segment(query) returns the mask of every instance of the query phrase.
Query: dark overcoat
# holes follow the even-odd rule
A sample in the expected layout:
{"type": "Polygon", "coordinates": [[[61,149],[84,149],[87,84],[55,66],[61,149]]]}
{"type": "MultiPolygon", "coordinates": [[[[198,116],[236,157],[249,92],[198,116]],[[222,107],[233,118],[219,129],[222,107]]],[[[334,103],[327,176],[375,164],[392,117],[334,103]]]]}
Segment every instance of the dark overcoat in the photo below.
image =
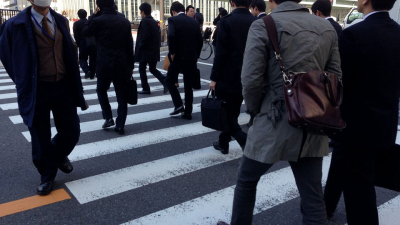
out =
{"type": "Polygon", "coordinates": [[[137,36],[135,54],[135,62],[153,62],[160,61],[160,45],[161,39],[160,28],[155,20],[150,16],[145,16],[142,20],[139,26],[137,36]]]}

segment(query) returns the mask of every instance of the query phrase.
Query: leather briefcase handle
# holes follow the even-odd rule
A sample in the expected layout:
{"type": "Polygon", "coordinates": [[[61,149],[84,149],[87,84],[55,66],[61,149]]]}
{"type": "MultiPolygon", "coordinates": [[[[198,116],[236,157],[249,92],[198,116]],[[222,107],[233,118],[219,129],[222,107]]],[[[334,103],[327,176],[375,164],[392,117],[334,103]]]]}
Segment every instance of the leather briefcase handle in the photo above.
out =
{"type": "Polygon", "coordinates": [[[342,104],[343,98],[343,93],[342,95],[343,89],[343,84],[340,78],[339,81],[338,79],[339,83],[337,89],[337,95],[336,100],[333,91],[332,83],[327,73],[323,73],[322,75],[324,78],[324,82],[327,86],[326,91],[327,96],[329,100],[334,107],[339,106],[342,104]]]}

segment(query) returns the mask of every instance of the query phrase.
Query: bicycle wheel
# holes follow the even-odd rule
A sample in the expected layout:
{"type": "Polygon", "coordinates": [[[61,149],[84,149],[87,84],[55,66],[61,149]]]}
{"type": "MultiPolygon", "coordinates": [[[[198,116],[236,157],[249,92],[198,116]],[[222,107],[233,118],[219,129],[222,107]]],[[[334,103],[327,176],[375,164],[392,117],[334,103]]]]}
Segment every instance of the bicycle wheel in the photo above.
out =
{"type": "Polygon", "coordinates": [[[213,52],[212,46],[211,46],[210,42],[205,40],[203,43],[203,45],[200,55],[200,59],[205,60],[209,59],[211,56],[213,52]]]}

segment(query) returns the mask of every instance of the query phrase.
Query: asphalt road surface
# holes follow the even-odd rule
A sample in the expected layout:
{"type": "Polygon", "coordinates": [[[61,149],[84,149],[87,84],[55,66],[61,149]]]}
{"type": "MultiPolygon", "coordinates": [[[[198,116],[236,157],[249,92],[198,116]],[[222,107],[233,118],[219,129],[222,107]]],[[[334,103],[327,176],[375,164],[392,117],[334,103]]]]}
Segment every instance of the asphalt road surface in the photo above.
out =
{"type": "MultiPolygon", "coordinates": [[[[41,180],[31,161],[31,149],[29,132],[19,116],[15,87],[2,67],[0,70],[0,224],[86,224],[132,224],[165,225],[196,224],[201,225],[216,224],[218,220],[229,221],[237,170],[242,152],[236,142],[230,142],[230,155],[223,155],[212,148],[213,141],[217,140],[219,133],[202,127],[199,104],[207,92],[212,60],[202,61],[198,63],[202,79],[202,90],[195,91],[193,120],[189,121],[179,118],[172,118],[168,115],[174,108],[169,94],[163,95],[161,84],[150,74],[149,79],[152,95],[140,96],[138,105],[129,107],[125,136],[119,136],[111,129],[100,129],[103,121],[96,93],[96,80],[87,80],[83,78],[86,98],[90,106],[88,111],[78,111],[81,121],[81,139],[70,157],[75,170],[70,174],[58,173],[53,194],[45,198],[36,196],[36,187],[41,180]]],[[[293,176],[287,162],[280,162],[275,165],[263,177],[258,187],[258,194],[253,224],[301,224],[300,201],[293,176]]],[[[377,195],[381,224],[386,225],[400,224],[400,197],[398,193],[383,189],[377,188],[377,195]]],[[[330,224],[347,224],[343,200],[330,224]]],[[[246,132],[249,118],[243,105],[239,120],[246,132]]],[[[329,167],[330,157],[326,157],[324,161],[323,174],[323,183],[325,183],[329,167]]],[[[112,86],[109,91],[115,119],[116,113],[116,99],[112,86]]],[[[135,79],[140,81],[137,69],[134,74],[135,79]]],[[[157,68],[162,68],[161,61],[157,68]]],[[[183,82],[180,76],[179,83],[183,82]]]]}

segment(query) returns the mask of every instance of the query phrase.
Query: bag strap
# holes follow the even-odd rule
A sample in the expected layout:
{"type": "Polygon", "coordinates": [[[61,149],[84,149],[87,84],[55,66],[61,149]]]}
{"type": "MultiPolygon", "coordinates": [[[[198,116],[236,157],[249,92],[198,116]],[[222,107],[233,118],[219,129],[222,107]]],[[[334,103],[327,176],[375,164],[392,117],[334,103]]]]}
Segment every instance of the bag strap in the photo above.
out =
{"type": "Polygon", "coordinates": [[[283,77],[285,83],[289,83],[292,84],[291,81],[291,79],[287,76],[285,67],[284,66],[281,56],[278,39],[278,35],[276,25],[271,15],[269,15],[262,18],[265,24],[267,31],[268,36],[272,44],[275,55],[280,65],[280,69],[282,73],[283,77]]]}

